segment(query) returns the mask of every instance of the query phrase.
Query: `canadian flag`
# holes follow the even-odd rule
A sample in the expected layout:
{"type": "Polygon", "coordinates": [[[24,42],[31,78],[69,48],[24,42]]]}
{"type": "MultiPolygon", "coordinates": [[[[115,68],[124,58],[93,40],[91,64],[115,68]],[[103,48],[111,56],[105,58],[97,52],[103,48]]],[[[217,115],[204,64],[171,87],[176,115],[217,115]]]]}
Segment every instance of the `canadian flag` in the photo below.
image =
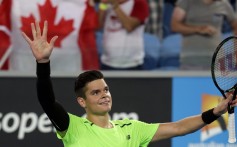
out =
{"type": "Polygon", "coordinates": [[[12,47],[11,46],[10,32],[11,28],[11,23],[9,17],[10,19],[10,14],[11,0],[1,0],[0,3],[0,70],[8,70],[9,66],[9,56],[11,52],[12,47]]]}
{"type": "Polygon", "coordinates": [[[55,35],[59,36],[55,44],[53,52],[51,56],[51,69],[57,71],[75,71],[93,69],[99,69],[99,59],[97,51],[95,32],[98,27],[98,18],[94,7],[89,4],[88,0],[69,0],[65,1],[57,0],[6,0],[2,0],[0,10],[0,58],[0,67],[7,69],[9,64],[9,70],[22,71],[32,71],[35,67],[35,60],[28,45],[21,35],[22,31],[32,38],[30,23],[37,21],[39,21],[42,29],[44,20],[48,20],[48,41],[55,35]]]}

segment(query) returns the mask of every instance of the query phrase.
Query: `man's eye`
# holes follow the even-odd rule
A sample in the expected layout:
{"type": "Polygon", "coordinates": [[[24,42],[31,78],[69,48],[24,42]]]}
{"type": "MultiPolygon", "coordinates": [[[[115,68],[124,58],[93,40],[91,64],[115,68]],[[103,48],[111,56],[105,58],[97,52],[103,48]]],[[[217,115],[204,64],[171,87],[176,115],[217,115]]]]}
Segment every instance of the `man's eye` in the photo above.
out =
{"type": "Polygon", "coordinates": [[[92,94],[94,95],[98,95],[99,91],[98,93],[97,91],[92,94]]]}

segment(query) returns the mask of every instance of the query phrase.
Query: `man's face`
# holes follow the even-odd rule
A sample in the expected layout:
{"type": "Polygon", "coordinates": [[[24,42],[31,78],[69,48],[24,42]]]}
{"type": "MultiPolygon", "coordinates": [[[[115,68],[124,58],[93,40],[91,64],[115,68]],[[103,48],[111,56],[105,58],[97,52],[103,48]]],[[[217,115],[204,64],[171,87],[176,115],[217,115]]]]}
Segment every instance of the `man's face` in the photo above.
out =
{"type": "Polygon", "coordinates": [[[105,79],[97,79],[99,80],[95,80],[87,84],[85,88],[85,93],[86,97],[84,101],[85,105],[86,112],[89,114],[100,115],[104,115],[108,113],[111,109],[112,105],[112,100],[108,85],[106,83],[104,80],[105,79]]]}

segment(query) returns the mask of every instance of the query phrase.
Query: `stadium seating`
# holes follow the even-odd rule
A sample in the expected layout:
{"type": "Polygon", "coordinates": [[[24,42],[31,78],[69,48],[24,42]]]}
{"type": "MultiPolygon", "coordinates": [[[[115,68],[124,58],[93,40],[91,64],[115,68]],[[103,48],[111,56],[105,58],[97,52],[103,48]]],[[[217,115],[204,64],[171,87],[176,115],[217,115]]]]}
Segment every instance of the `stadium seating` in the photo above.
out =
{"type": "Polygon", "coordinates": [[[163,39],[160,50],[160,56],[159,65],[158,65],[160,69],[178,69],[179,67],[179,55],[181,50],[181,46],[182,38],[181,34],[177,34],[179,33],[170,35],[163,39]]]}
{"type": "Polygon", "coordinates": [[[144,36],[145,53],[145,56],[143,68],[144,70],[148,70],[157,69],[157,64],[159,61],[160,55],[160,51],[161,43],[159,39],[159,38],[154,35],[147,33],[145,33],[144,36]]]}

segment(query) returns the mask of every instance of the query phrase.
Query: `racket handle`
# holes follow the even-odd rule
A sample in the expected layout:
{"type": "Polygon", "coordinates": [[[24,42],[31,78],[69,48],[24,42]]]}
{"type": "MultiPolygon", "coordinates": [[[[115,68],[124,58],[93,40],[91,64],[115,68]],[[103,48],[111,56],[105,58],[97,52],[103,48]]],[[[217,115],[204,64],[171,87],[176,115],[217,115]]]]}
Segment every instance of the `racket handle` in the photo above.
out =
{"type": "Polygon", "coordinates": [[[235,126],[235,113],[232,113],[228,115],[228,131],[229,135],[228,142],[231,143],[235,143],[236,141],[235,126]]]}

